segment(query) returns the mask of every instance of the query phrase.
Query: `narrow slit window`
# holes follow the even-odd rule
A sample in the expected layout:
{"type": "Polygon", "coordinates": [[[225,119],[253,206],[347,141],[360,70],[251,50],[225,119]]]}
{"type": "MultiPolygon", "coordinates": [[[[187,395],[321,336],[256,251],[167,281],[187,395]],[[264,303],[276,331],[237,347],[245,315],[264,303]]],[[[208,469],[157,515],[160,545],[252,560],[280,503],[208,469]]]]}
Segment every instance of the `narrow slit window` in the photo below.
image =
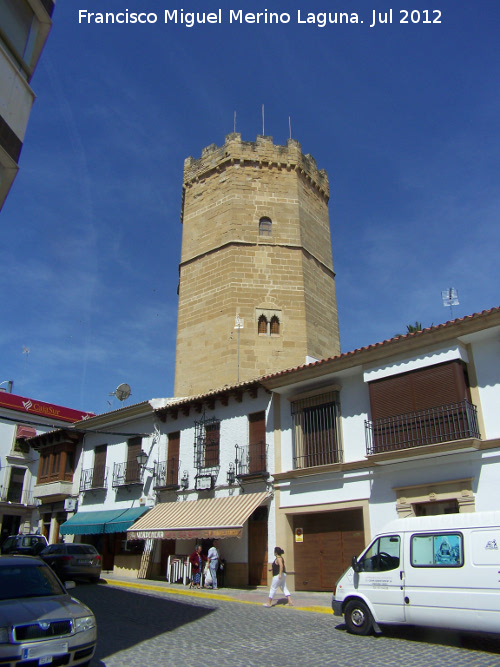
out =
{"type": "Polygon", "coordinates": [[[268,217],[262,217],[259,221],[259,235],[262,236],[272,236],[272,222],[270,218],[268,217]]]}

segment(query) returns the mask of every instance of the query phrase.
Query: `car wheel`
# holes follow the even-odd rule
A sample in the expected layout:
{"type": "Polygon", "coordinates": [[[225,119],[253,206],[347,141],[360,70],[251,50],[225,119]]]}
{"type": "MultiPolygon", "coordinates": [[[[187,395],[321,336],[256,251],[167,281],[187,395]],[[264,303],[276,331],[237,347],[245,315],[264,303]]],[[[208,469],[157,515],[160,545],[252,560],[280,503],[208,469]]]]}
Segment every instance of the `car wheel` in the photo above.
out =
{"type": "Polygon", "coordinates": [[[373,618],[366,604],[359,600],[351,600],[346,605],[344,613],[346,625],[349,632],[359,635],[366,635],[370,633],[373,627],[373,618]]]}
{"type": "Polygon", "coordinates": [[[90,584],[91,583],[97,584],[99,582],[100,578],[100,576],[89,577],[90,584]]]}

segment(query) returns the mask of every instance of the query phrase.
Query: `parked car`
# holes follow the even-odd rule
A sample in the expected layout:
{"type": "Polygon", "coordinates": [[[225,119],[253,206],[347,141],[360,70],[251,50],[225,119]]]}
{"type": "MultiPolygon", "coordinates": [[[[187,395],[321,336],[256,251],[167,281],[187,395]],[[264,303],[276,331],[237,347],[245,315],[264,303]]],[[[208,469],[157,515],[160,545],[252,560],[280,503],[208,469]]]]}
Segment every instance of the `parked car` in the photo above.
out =
{"type": "Polygon", "coordinates": [[[4,542],[1,547],[1,554],[8,554],[38,555],[42,550],[46,548],[48,543],[46,538],[44,536],[37,534],[19,534],[17,535],[9,536],[4,542]]]}
{"type": "Polygon", "coordinates": [[[68,544],[60,543],[47,546],[39,555],[54,571],[62,581],[84,578],[96,583],[100,577],[102,566],[102,559],[94,546],[85,544],[68,544]]]}
{"type": "MultiPolygon", "coordinates": [[[[40,558],[20,555],[2,556],[0,558],[0,665],[43,665],[48,664],[67,665],[71,667],[89,665],[95,651],[97,633],[95,616],[90,609],[70,595],[48,566],[40,558]]],[[[68,582],[67,589],[74,588],[74,582],[68,582]]]]}

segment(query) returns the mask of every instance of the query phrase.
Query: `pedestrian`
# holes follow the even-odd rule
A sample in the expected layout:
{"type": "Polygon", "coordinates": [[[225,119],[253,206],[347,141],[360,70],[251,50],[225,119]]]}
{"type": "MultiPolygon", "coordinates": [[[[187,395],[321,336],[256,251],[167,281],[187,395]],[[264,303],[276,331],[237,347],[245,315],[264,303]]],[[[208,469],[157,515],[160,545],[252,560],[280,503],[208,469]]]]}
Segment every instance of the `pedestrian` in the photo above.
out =
{"type": "Polygon", "coordinates": [[[191,564],[191,571],[192,575],[191,579],[190,588],[200,588],[200,583],[202,570],[202,566],[203,562],[207,561],[207,557],[202,553],[202,549],[201,545],[197,545],[194,552],[190,555],[189,560],[191,564]]]}
{"type": "Polygon", "coordinates": [[[212,546],[209,550],[207,556],[208,563],[212,580],[212,589],[218,589],[217,580],[217,571],[219,563],[219,557],[218,544],[219,544],[218,540],[214,540],[212,546]]]}
{"type": "Polygon", "coordinates": [[[289,606],[293,606],[289,590],[286,585],[286,572],[285,563],[283,557],[284,552],[278,545],[274,550],[274,554],[275,558],[272,564],[272,571],[273,577],[270,589],[268,602],[262,605],[266,607],[271,607],[273,598],[279,586],[288,600],[289,606]]]}

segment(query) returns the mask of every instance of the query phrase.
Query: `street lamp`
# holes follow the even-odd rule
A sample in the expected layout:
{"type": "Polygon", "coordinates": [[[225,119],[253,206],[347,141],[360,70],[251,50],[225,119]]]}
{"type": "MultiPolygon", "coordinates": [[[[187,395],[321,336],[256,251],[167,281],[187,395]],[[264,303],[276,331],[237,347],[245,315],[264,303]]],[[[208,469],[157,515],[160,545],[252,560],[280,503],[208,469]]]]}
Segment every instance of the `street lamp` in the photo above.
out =
{"type": "MultiPolygon", "coordinates": [[[[137,455],[136,459],[138,465],[141,470],[146,470],[152,473],[153,477],[155,476],[155,468],[150,468],[146,465],[149,457],[148,454],[143,451],[142,451],[137,455]]],[[[156,461],[154,461],[154,464],[156,464],[156,461]]]]}

